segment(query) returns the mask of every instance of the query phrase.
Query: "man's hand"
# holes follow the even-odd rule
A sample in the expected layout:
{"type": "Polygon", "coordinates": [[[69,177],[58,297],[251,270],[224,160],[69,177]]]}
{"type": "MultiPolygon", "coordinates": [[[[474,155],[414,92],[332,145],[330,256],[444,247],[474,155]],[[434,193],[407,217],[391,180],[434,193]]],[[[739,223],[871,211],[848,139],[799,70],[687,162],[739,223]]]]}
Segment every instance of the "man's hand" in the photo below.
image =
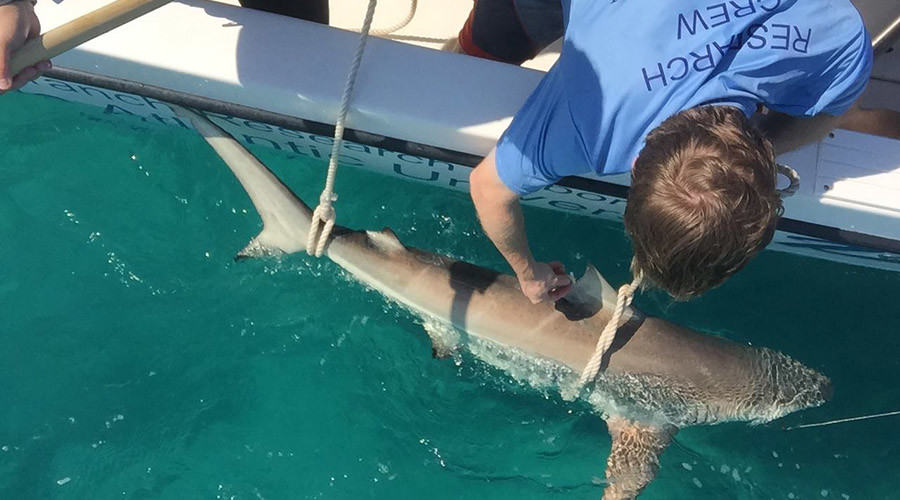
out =
{"type": "Polygon", "coordinates": [[[33,66],[24,69],[16,75],[10,75],[8,66],[11,55],[25,44],[27,40],[37,37],[40,33],[40,24],[30,1],[17,1],[0,7],[0,95],[8,91],[14,90],[34,79],[51,67],[50,61],[42,61],[33,66]]]}
{"type": "Polygon", "coordinates": [[[563,265],[559,262],[535,263],[532,267],[517,275],[524,295],[535,304],[546,301],[557,301],[567,295],[571,288],[572,283],[563,265]]]}

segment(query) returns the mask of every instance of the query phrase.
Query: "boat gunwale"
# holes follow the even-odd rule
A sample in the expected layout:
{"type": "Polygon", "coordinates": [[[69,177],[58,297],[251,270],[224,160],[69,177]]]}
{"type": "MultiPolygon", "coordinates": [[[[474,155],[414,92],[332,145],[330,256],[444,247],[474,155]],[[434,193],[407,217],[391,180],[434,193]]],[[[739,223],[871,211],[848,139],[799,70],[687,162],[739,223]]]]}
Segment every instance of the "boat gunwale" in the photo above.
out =
{"type": "MultiPolygon", "coordinates": [[[[124,92],[225,116],[258,122],[295,131],[325,136],[333,135],[334,125],[314,121],[271,111],[119,78],[61,67],[54,67],[43,76],[73,83],[95,86],[118,92],[124,92]]],[[[782,232],[816,238],[850,246],[892,253],[900,255],[900,239],[894,239],[786,217],[781,217],[776,228],[782,232]]],[[[382,148],[399,153],[419,155],[425,154],[428,158],[450,163],[471,169],[481,161],[482,156],[370,133],[349,128],[345,128],[344,139],[363,145],[382,148]]],[[[568,176],[555,183],[564,187],[627,200],[629,187],[592,178],[568,176]]]]}

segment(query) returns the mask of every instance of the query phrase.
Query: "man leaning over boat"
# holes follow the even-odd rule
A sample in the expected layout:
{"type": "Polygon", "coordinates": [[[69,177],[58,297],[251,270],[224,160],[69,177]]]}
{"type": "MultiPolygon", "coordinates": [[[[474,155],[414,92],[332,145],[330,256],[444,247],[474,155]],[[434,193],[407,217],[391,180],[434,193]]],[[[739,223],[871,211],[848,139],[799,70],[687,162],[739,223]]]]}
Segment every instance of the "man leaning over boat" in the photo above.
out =
{"type": "Polygon", "coordinates": [[[518,64],[534,56],[553,41],[563,36],[561,56],[522,106],[492,152],[471,173],[470,191],[485,231],[516,272],[523,291],[533,302],[560,299],[571,284],[560,263],[545,264],[534,258],[528,244],[519,198],[572,175],[632,173],[632,182],[623,222],[634,247],[633,271],[679,300],[698,296],[740,270],[771,241],[783,206],[776,190],[776,155],[821,138],[835,127],[867,85],[873,62],[871,43],[859,13],[849,0],[835,0],[826,3],[779,0],[734,1],[692,0],[654,4],[630,0],[477,0],[458,38],[457,50],[473,55],[518,64]],[[763,106],[767,114],[753,116],[763,106]]]}
{"type": "MultiPolygon", "coordinates": [[[[733,275],[770,242],[783,207],[776,189],[775,155],[823,137],[836,126],[866,86],[872,67],[872,48],[861,17],[849,0],[833,0],[829,3],[770,0],[723,2],[692,0],[666,3],[666,9],[649,9],[646,2],[626,0],[478,0],[459,36],[458,49],[469,54],[519,64],[563,36],[561,56],[530,96],[491,152],[471,174],[471,194],[485,231],[516,272],[524,294],[534,302],[557,300],[567,293],[570,282],[561,263],[542,263],[533,258],[525,233],[519,198],[570,175],[632,173],[632,183],[624,224],[634,246],[634,271],[679,300],[699,295],[733,275]],[[768,113],[754,115],[763,106],[768,113]]],[[[47,60],[12,76],[5,71],[9,55],[41,30],[31,0],[0,0],[0,93],[19,87],[51,67],[47,60]]],[[[327,1],[243,0],[257,8],[327,22],[327,1]],[[286,12],[293,5],[304,5],[303,12],[286,12]]]]}

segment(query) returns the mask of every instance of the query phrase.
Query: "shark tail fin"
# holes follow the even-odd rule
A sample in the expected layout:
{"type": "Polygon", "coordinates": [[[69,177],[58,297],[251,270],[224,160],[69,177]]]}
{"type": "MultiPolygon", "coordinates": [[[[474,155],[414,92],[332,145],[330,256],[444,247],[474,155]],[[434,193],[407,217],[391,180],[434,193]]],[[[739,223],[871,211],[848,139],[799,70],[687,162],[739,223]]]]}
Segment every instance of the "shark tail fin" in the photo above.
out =
{"type": "Polygon", "coordinates": [[[659,456],[671,442],[678,429],[673,426],[657,427],[619,417],[612,417],[606,421],[612,438],[612,448],[607,463],[606,476],[608,483],[603,495],[604,500],[628,500],[635,499],[655,477],[660,469],[659,456]]]}
{"type": "Polygon", "coordinates": [[[175,105],[170,105],[176,115],[189,121],[226,164],[244,188],[263,221],[263,230],[236,258],[258,257],[282,253],[290,253],[305,250],[308,231],[311,225],[312,211],[258,159],[229,134],[201,113],[192,111],[175,105]]]}

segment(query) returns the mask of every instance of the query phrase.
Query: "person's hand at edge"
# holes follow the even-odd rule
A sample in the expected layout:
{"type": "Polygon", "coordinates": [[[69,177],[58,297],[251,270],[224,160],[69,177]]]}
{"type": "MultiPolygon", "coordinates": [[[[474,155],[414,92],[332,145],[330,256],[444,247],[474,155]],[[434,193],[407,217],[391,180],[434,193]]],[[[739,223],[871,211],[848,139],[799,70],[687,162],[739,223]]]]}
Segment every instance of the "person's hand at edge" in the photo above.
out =
{"type": "Polygon", "coordinates": [[[9,75],[9,64],[12,54],[23,46],[27,40],[40,36],[40,24],[32,3],[27,0],[17,0],[0,6],[0,95],[19,88],[40,75],[51,67],[50,61],[41,61],[34,65],[24,69],[16,75],[9,75]]]}

